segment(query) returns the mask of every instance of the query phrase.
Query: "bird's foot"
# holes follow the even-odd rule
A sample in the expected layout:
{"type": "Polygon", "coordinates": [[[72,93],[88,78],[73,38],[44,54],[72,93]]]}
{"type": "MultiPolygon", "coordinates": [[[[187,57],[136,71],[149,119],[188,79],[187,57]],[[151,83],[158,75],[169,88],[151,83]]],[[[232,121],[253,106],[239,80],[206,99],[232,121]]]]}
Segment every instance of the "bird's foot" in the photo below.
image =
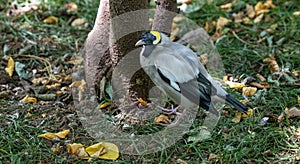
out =
{"type": "Polygon", "coordinates": [[[163,114],[168,115],[174,115],[172,114],[176,115],[180,115],[182,114],[176,111],[180,108],[180,105],[174,108],[173,104],[172,106],[171,104],[171,109],[169,109],[159,106],[157,107],[160,108],[162,110],[163,114]]]}

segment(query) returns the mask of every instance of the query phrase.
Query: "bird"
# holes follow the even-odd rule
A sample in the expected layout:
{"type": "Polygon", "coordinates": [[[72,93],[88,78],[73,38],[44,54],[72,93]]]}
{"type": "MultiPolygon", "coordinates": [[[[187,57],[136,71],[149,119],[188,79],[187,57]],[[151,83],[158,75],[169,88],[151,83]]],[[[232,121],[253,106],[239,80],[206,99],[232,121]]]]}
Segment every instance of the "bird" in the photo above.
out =
{"type": "Polygon", "coordinates": [[[213,104],[212,100],[219,100],[231,105],[236,109],[243,113],[248,111],[249,107],[245,105],[229,94],[215,81],[213,79],[199,60],[197,54],[187,47],[179,43],[171,41],[169,37],[163,33],[155,30],[151,30],[143,33],[135,45],[137,47],[142,47],[140,54],[140,62],[141,66],[153,82],[158,87],[177,104],[184,104],[183,107],[191,102],[213,113],[217,110],[216,109],[213,104]]]}

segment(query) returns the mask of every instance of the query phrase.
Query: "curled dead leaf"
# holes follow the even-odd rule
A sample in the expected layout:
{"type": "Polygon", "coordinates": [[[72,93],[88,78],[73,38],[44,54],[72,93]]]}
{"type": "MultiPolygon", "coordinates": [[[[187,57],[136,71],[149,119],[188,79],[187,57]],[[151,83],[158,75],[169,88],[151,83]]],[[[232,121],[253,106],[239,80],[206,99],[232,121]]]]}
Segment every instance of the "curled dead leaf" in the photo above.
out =
{"type": "Polygon", "coordinates": [[[265,80],[266,82],[266,78],[264,77],[260,74],[256,74],[256,76],[259,80],[264,82],[265,80]]]}
{"type": "Polygon", "coordinates": [[[262,83],[255,82],[251,82],[250,85],[255,87],[263,89],[264,88],[270,88],[270,84],[266,82],[260,82],[262,83]]]}
{"type": "Polygon", "coordinates": [[[245,87],[245,84],[243,83],[234,82],[230,81],[225,81],[226,84],[231,88],[235,88],[236,89],[245,87]]]}
{"type": "Polygon", "coordinates": [[[27,103],[36,103],[37,101],[37,99],[29,96],[30,95],[26,95],[21,101],[20,99],[20,102],[27,103]]]}
{"type": "Polygon", "coordinates": [[[256,93],[257,89],[256,87],[243,87],[242,90],[242,94],[246,96],[252,96],[256,93]]]}
{"type": "Polygon", "coordinates": [[[143,106],[147,106],[148,102],[147,104],[147,101],[146,101],[141,98],[138,99],[138,100],[143,106]]]}
{"type": "Polygon", "coordinates": [[[235,117],[230,121],[234,123],[239,123],[240,122],[242,117],[242,113],[240,112],[236,112],[235,117]]]}
{"type": "Polygon", "coordinates": [[[262,18],[263,18],[264,14],[261,14],[257,16],[253,21],[254,23],[258,23],[261,22],[262,18]]]}
{"type": "Polygon", "coordinates": [[[61,139],[65,138],[68,134],[70,131],[71,130],[64,130],[62,131],[57,133],[53,133],[47,132],[43,134],[38,135],[39,138],[44,138],[48,140],[51,140],[57,137],[61,139]]]}
{"type": "Polygon", "coordinates": [[[167,115],[161,114],[160,116],[156,117],[155,118],[154,122],[157,123],[163,123],[170,124],[172,122],[168,117],[167,115]]]}
{"type": "Polygon", "coordinates": [[[272,54],[270,55],[269,56],[269,57],[264,59],[263,61],[264,63],[268,63],[269,64],[269,68],[271,72],[272,73],[280,71],[279,70],[279,64],[278,66],[277,62],[275,58],[275,56],[276,55],[272,54]]]}

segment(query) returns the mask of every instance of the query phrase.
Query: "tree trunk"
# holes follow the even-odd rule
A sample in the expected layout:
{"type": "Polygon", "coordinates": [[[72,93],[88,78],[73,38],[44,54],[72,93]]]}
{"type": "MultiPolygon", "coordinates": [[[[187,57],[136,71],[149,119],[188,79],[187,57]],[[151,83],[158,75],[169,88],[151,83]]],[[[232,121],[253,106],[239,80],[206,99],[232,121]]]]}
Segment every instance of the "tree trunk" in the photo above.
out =
{"type": "Polygon", "coordinates": [[[175,0],[157,0],[156,3],[156,8],[153,25],[152,29],[155,30],[167,33],[168,34],[172,33],[171,32],[172,25],[173,19],[179,11],[177,7],[177,1],[175,0]]]}

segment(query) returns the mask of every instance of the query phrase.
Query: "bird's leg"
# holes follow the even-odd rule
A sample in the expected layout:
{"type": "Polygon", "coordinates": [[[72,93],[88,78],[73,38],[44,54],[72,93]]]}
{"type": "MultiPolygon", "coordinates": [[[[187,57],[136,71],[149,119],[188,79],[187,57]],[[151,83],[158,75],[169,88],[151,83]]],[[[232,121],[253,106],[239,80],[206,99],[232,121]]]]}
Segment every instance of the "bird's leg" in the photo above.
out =
{"type": "Polygon", "coordinates": [[[182,114],[176,111],[180,108],[180,105],[178,105],[178,106],[174,108],[173,104],[172,106],[171,104],[171,109],[169,109],[159,106],[157,107],[160,108],[163,112],[163,114],[170,115],[174,114],[176,115],[180,115],[182,114]]]}

